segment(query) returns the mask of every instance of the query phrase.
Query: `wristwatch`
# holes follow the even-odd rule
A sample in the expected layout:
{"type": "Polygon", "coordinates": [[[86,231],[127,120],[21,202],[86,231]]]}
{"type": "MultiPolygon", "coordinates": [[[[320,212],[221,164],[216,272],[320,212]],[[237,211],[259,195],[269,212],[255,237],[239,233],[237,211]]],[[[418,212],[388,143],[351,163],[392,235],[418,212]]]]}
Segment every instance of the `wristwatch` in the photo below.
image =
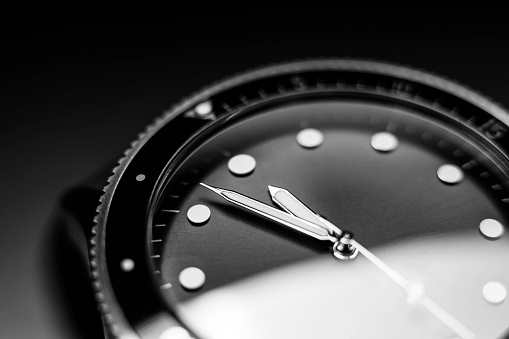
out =
{"type": "Polygon", "coordinates": [[[509,115],[501,106],[460,84],[420,70],[385,62],[328,58],[282,63],[245,72],[209,86],[179,103],[150,125],[127,149],[104,187],[89,236],[89,260],[92,285],[107,338],[179,339],[280,338],[396,338],[479,339],[509,338],[509,303],[506,299],[509,286],[509,238],[506,233],[509,222],[509,115]]]}

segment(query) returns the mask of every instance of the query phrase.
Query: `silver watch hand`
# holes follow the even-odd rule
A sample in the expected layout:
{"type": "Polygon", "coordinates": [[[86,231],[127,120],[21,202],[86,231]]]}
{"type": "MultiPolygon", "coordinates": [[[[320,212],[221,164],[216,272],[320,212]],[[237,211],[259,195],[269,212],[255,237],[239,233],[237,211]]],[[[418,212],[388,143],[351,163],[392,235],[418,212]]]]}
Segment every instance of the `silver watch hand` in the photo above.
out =
{"type": "Polygon", "coordinates": [[[433,301],[424,294],[424,286],[410,282],[364,247],[352,238],[349,243],[354,247],[371,262],[380,269],[405,290],[407,294],[407,299],[409,303],[418,303],[423,306],[463,339],[475,339],[476,335],[472,331],[433,301]]]}
{"type": "Polygon", "coordinates": [[[270,206],[258,201],[236,192],[200,183],[203,186],[216,193],[226,200],[237,205],[247,209],[281,224],[319,240],[327,240],[333,242],[333,243],[339,241],[335,236],[331,235],[327,229],[305,220],[270,206]]]}
{"type": "MultiPolygon", "coordinates": [[[[433,301],[424,295],[424,288],[417,284],[410,282],[354,239],[351,239],[351,234],[346,231],[338,243],[343,243],[344,246],[352,246],[356,249],[394,281],[406,291],[407,295],[407,300],[411,303],[419,303],[423,306],[463,339],[475,339],[475,334],[450,314],[433,301]]],[[[307,219],[305,220],[313,219],[313,216],[320,218],[321,224],[327,223],[328,228],[340,230],[335,225],[320,217],[309,209],[298,199],[286,190],[277,187],[269,186],[269,190],[272,197],[280,207],[292,214],[307,219]]],[[[355,258],[354,254],[348,258],[355,258]]],[[[345,258],[340,255],[339,258],[345,258]]]]}
{"type": "Polygon", "coordinates": [[[333,234],[341,236],[342,232],[339,228],[317,214],[307,207],[307,206],[285,189],[269,185],[268,187],[272,200],[285,211],[302,219],[306,220],[329,230],[333,234]]]}

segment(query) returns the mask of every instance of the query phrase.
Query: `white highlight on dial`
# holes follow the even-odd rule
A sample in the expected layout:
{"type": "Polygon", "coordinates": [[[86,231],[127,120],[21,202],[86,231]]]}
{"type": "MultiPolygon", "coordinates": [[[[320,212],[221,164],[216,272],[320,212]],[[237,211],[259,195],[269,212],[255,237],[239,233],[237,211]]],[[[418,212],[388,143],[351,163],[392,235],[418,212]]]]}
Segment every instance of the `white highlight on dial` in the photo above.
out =
{"type": "Polygon", "coordinates": [[[256,164],[256,160],[252,156],[245,154],[241,154],[235,156],[230,159],[228,163],[228,167],[231,172],[236,175],[245,175],[249,174],[255,170],[256,164]]]}
{"type": "Polygon", "coordinates": [[[192,338],[189,332],[185,329],[179,326],[174,326],[176,327],[170,327],[160,334],[159,339],[192,339],[192,338]]]}
{"type": "Polygon", "coordinates": [[[195,107],[195,111],[198,115],[203,116],[208,114],[212,112],[212,105],[211,101],[206,101],[199,104],[195,107]]]}
{"type": "Polygon", "coordinates": [[[503,302],[506,298],[507,294],[507,291],[505,287],[502,283],[496,281],[492,281],[487,283],[483,286],[482,293],[482,294],[486,301],[492,304],[499,304],[503,302]]]}
{"type": "Polygon", "coordinates": [[[464,176],[462,169],[457,166],[449,164],[445,164],[445,165],[440,166],[437,171],[437,175],[440,180],[445,183],[450,184],[455,184],[459,183],[463,180],[464,176]]]}
{"type": "Polygon", "coordinates": [[[200,204],[192,206],[187,213],[187,217],[190,222],[194,224],[202,224],[206,222],[210,219],[211,213],[211,211],[207,206],[200,204]]]}
{"type": "Polygon", "coordinates": [[[371,138],[371,146],[376,150],[382,152],[389,152],[395,150],[398,146],[398,141],[397,137],[393,134],[388,132],[381,132],[374,134],[371,138]]]}
{"type": "Polygon", "coordinates": [[[495,240],[499,238],[503,235],[504,231],[504,227],[499,221],[492,219],[483,219],[479,225],[479,229],[482,235],[491,240],[495,240]]]}
{"type": "Polygon", "coordinates": [[[122,260],[120,264],[121,269],[125,272],[130,272],[134,269],[135,265],[134,261],[133,260],[129,258],[126,258],[122,260]]]}
{"type": "Polygon", "coordinates": [[[205,282],[206,278],[205,273],[200,269],[196,267],[188,267],[181,271],[179,275],[179,281],[182,287],[189,290],[194,290],[199,288],[203,286],[205,282]]]}
{"type": "Polygon", "coordinates": [[[140,174],[136,176],[136,180],[140,182],[144,180],[145,180],[146,176],[144,174],[140,174]]]}
{"type": "Polygon", "coordinates": [[[297,134],[297,135],[296,139],[298,144],[303,147],[306,148],[314,148],[319,146],[323,143],[324,139],[324,136],[322,132],[316,129],[311,128],[307,128],[302,130],[297,134]]]}

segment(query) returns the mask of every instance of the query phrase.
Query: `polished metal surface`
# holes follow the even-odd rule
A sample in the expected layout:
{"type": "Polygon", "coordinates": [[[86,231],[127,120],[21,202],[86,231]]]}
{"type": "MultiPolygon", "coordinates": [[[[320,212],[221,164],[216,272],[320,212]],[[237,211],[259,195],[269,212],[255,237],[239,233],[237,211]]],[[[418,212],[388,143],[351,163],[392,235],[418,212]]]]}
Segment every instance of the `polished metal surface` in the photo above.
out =
{"type": "Polygon", "coordinates": [[[334,242],[338,240],[325,229],[310,222],[287,213],[236,192],[200,183],[203,186],[216,193],[226,200],[237,205],[263,216],[268,218],[297,231],[303,233],[319,240],[328,240],[334,242]]]}
{"type": "MultiPolygon", "coordinates": [[[[328,226],[319,219],[315,212],[312,211],[299,200],[294,197],[290,192],[284,189],[270,185],[269,184],[268,189],[270,194],[273,202],[275,203],[286,212],[320,226],[323,228],[328,228],[328,226]]],[[[334,232],[334,229],[329,229],[330,232],[334,232]]]]}

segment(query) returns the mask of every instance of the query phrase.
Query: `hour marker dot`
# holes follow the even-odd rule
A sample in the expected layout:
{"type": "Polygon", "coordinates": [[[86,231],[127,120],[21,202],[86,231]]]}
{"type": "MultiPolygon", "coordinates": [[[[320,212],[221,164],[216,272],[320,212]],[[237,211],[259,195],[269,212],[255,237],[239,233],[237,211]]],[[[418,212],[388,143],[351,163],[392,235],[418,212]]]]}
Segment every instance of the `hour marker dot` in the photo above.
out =
{"type": "Polygon", "coordinates": [[[142,181],[146,179],[144,178],[146,178],[144,174],[140,174],[136,176],[136,180],[141,182],[142,181]]]}
{"type": "Polygon", "coordinates": [[[193,206],[189,209],[187,213],[187,217],[189,221],[195,224],[202,224],[206,222],[210,219],[211,213],[210,209],[207,206],[199,204],[193,206]]]}
{"type": "Polygon", "coordinates": [[[314,148],[319,146],[323,143],[324,137],[322,132],[316,129],[311,128],[308,128],[301,130],[297,135],[296,139],[298,144],[303,147],[308,148],[314,148]]]}
{"type": "Polygon", "coordinates": [[[493,281],[487,283],[483,286],[482,293],[482,294],[486,301],[492,304],[498,304],[502,303],[505,299],[507,295],[507,291],[504,285],[499,282],[493,281]]]}
{"type": "Polygon", "coordinates": [[[198,289],[204,285],[206,279],[205,274],[202,270],[196,267],[188,267],[181,271],[179,275],[179,281],[182,287],[189,290],[193,290],[198,289]]]}
{"type": "Polygon", "coordinates": [[[255,170],[256,164],[256,160],[252,156],[244,154],[240,154],[235,156],[230,159],[228,163],[228,167],[231,172],[236,175],[245,175],[249,174],[255,170]]]}
{"type": "Polygon", "coordinates": [[[450,184],[456,184],[462,181],[464,177],[463,171],[458,167],[454,165],[449,164],[445,164],[445,165],[440,166],[437,171],[437,175],[440,180],[445,183],[450,184]]]}
{"type": "Polygon", "coordinates": [[[189,332],[185,329],[179,326],[174,326],[176,327],[172,327],[165,330],[160,334],[159,339],[192,339],[192,338],[189,332]]]}
{"type": "Polygon", "coordinates": [[[374,134],[371,138],[371,144],[374,149],[381,152],[389,152],[395,150],[398,146],[398,140],[396,136],[394,134],[386,132],[381,132],[374,134]]]}
{"type": "Polygon", "coordinates": [[[159,287],[162,289],[168,289],[172,287],[173,286],[169,283],[166,283],[162,285],[159,287]]]}
{"type": "Polygon", "coordinates": [[[504,231],[504,227],[501,223],[496,220],[492,219],[485,219],[479,224],[479,229],[482,235],[491,240],[495,240],[499,238],[503,235],[504,231]]]}
{"type": "Polygon", "coordinates": [[[212,113],[212,104],[210,101],[206,101],[199,104],[195,107],[195,112],[199,115],[201,116],[209,114],[211,111],[212,113]]]}
{"type": "Polygon", "coordinates": [[[120,265],[122,270],[125,272],[129,272],[133,270],[135,266],[135,264],[133,260],[128,258],[122,260],[120,265]]]}

